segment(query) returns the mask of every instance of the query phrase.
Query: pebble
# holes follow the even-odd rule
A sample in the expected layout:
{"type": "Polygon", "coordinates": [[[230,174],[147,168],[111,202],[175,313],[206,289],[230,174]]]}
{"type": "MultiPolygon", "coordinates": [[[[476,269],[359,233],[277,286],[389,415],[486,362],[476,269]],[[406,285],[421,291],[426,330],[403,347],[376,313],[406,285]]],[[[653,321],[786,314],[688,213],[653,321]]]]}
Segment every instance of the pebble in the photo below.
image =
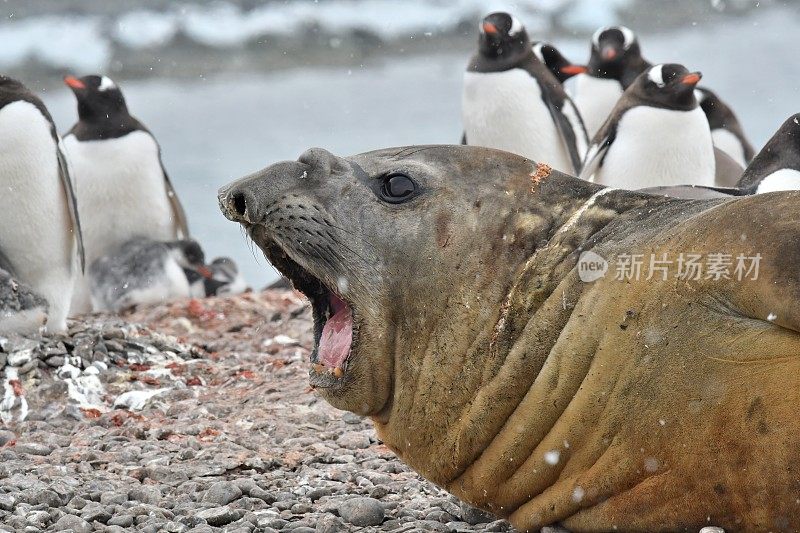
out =
{"type": "Polygon", "coordinates": [[[131,489],[128,493],[128,499],[146,504],[158,505],[160,503],[162,496],[161,490],[157,486],[149,485],[144,485],[131,489]]]}
{"type": "Polygon", "coordinates": [[[30,455],[43,456],[47,456],[51,454],[54,448],[44,444],[31,442],[18,442],[15,447],[15,451],[18,453],[24,453],[30,455]]]}
{"type": "Polygon", "coordinates": [[[344,521],[357,526],[372,526],[380,524],[383,520],[385,516],[385,510],[381,502],[373,498],[358,497],[343,501],[338,507],[339,514],[344,521]]]}
{"type": "Polygon", "coordinates": [[[202,498],[203,503],[210,503],[219,506],[223,506],[240,498],[243,494],[242,490],[235,484],[231,482],[218,482],[211,485],[211,486],[205,493],[202,498]]]}
{"type": "Polygon", "coordinates": [[[93,527],[87,522],[80,517],[69,514],[65,514],[55,523],[54,527],[55,531],[62,531],[71,530],[75,533],[89,533],[93,531],[93,527]]]}
{"type": "Polygon", "coordinates": [[[474,507],[468,504],[461,502],[461,514],[463,521],[473,525],[493,522],[496,518],[491,514],[474,507]]]}
{"type": "Polygon", "coordinates": [[[11,431],[0,429],[0,447],[5,445],[16,438],[15,434],[11,431]]]}
{"type": "Polygon", "coordinates": [[[210,526],[222,526],[231,523],[239,518],[239,512],[227,506],[215,507],[198,512],[196,516],[205,520],[210,526]]]}
{"type": "Polygon", "coordinates": [[[10,511],[13,509],[16,502],[16,498],[9,494],[0,494],[0,510],[6,511],[10,511]]]}

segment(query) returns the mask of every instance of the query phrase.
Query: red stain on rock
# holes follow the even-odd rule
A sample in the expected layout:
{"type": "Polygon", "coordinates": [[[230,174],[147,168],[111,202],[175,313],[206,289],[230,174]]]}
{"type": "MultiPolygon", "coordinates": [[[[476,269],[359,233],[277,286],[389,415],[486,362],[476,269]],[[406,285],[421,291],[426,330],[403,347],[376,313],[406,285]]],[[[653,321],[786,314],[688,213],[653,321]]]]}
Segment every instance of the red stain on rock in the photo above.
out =
{"type": "Polygon", "coordinates": [[[198,438],[202,440],[209,440],[215,437],[220,435],[220,431],[209,427],[210,428],[206,428],[198,434],[198,438]]]}
{"type": "Polygon", "coordinates": [[[185,370],[185,365],[182,364],[177,362],[172,362],[166,365],[166,366],[173,374],[178,375],[182,375],[185,370]]]}
{"type": "Polygon", "coordinates": [[[93,419],[99,418],[102,414],[101,411],[95,408],[80,408],[80,411],[83,413],[86,418],[93,419]]]}
{"type": "Polygon", "coordinates": [[[187,386],[201,386],[202,382],[200,378],[196,376],[192,376],[188,378],[187,378],[185,382],[187,386]]]}
{"type": "Polygon", "coordinates": [[[187,314],[194,318],[201,318],[206,311],[205,307],[202,302],[197,299],[191,299],[187,305],[187,314]]]}
{"type": "Polygon", "coordinates": [[[8,382],[12,387],[13,392],[16,397],[20,397],[24,394],[24,390],[21,381],[17,379],[13,379],[8,382]]]}
{"type": "Polygon", "coordinates": [[[151,366],[149,364],[133,363],[129,365],[129,369],[133,371],[145,371],[150,370],[151,366]]]}

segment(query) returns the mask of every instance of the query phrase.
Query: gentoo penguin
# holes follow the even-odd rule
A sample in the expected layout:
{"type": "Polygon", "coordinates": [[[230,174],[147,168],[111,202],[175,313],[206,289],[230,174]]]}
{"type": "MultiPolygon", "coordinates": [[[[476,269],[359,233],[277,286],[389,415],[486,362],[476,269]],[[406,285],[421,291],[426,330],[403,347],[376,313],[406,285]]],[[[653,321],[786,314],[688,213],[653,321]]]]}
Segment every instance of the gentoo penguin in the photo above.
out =
{"type": "Polygon", "coordinates": [[[800,190],[800,112],[788,118],[771,138],[764,147],[754,158],[743,174],[738,184],[739,188],[752,190],[756,194],[787,190],[800,190]]]}
{"type": "Polygon", "coordinates": [[[586,73],[576,75],[572,83],[571,96],[583,119],[589,137],[593,138],[611,112],[624,91],[629,87],[640,74],[653,65],[642,57],[639,43],[634,31],[624,26],[600,27],[593,35],[591,42],[591,53],[586,73]]]}
{"type": "Polygon", "coordinates": [[[66,330],[66,320],[76,276],[83,267],[83,247],[79,215],[68,166],[61,149],[53,120],[41,100],[35,96],[21,83],[11,78],[0,76],[0,182],[3,192],[0,196],[0,249],[4,258],[4,270],[16,280],[27,285],[47,301],[49,309],[47,329],[52,333],[66,330]]]}
{"type": "Polygon", "coordinates": [[[551,43],[544,41],[532,41],[532,49],[534,54],[551,72],[562,85],[569,79],[578,74],[587,72],[587,67],[574,64],[565,58],[561,52],[551,43]]]}
{"type": "Polygon", "coordinates": [[[47,323],[49,307],[47,300],[33,291],[30,287],[17,281],[5,270],[0,267],[0,335],[19,334],[35,334],[47,323]]]}
{"type": "Polygon", "coordinates": [[[703,87],[697,87],[695,95],[710,125],[714,145],[729,155],[742,167],[746,167],[755,154],[754,149],[747,139],[741,126],[736,116],[730,107],[723,102],[713,91],[703,87]]]}
{"type": "Polygon", "coordinates": [[[462,103],[462,112],[467,144],[490,147],[509,151],[552,166],[567,173],[577,173],[587,145],[587,138],[580,116],[561,85],[548,69],[534,54],[525,29],[518,19],[506,13],[498,12],[486,16],[480,25],[479,48],[471,60],[465,73],[462,103]]]}
{"type": "Polygon", "coordinates": [[[701,73],[691,72],[679,64],[659,64],[641,74],[627,90],[593,140],[580,177],[602,184],[624,189],[689,184],[711,186],[715,185],[715,156],[708,123],[694,96],[694,89],[701,77],[701,73]]]}
{"type": "MultiPolygon", "coordinates": [[[[159,144],[142,123],[130,115],[123,95],[118,86],[108,77],[91,75],[81,78],[66,76],[64,80],[76,97],[79,120],[64,137],[64,145],[73,170],[86,243],[87,264],[91,263],[114,248],[136,236],[165,241],[188,236],[186,216],[162,163],[159,144]]],[[[85,279],[77,286],[71,313],[78,314],[90,311],[88,286],[85,279]]]]}
{"type": "Polygon", "coordinates": [[[209,275],[204,266],[204,254],[198,243],[189,239],[164,242],[141,237],[136,237],[116,247],[108,254],[97,259],[90,265],[88,275],[93,309],[120,312],[138,305],[161,303],[175,299],[205,296],[204,283],[193,276],[195,272],[204,277],[209,275]]]}
{"type": "Polygon", "coordinates": [[[210,274],[205,280],[206,296],[219,295],[233,295],[242,293],[248,290],[248,286],[236,264],[231,258],[225,257],[215,258],[208,266],[210,274]]]}

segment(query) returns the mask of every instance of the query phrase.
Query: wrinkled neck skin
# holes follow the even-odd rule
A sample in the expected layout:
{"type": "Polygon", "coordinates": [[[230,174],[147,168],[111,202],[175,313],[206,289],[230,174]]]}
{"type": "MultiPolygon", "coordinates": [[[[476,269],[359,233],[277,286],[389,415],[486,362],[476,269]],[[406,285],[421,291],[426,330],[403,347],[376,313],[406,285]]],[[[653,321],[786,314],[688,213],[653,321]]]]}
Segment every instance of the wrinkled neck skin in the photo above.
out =
{"type": "MultiPolygon", "coordinates": [[[[414,316],[390,315],[390,333],[394,338],[394,384],[391,399],[381,412],[373,416],[379,436],[399,457],[422,475],[470,503],[492,508],[492,499],[481,484],[464,480],[464,475],[491,442],[514,437],[503,426],[531,388],[570,313],[577,284],[568,281],[582,248],[587,250],[603,240],[603,227],[623,214],[667,200],[600,187],[554,172],[531,190],[530,180],[488,206],[494,213],[474,232],[458,232],[475,236],[468,243],[451,243],[453,251],[442,256],[454,262],[447,265],[448,282],[445,297],[428,303],[414,316]],[[518,205],[510,205],[509,199],[517,199],[518,205]]],[[[410,287],[390,309],[419,308],[420,291],[410,287]]],[[[520,455],[488,467],[510,477],[527,457],[520,455]]],[[[501,509],[494,509],[497,514],[509,514],[501,509]]]]}

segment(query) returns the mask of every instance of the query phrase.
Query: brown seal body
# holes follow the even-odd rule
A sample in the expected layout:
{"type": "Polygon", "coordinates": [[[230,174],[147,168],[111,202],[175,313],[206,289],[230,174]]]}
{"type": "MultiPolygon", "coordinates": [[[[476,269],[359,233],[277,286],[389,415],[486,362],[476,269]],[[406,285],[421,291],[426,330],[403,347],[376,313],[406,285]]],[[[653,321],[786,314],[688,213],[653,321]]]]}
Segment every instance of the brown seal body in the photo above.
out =
{"type": "Polygon", "coordinates": [[[557,522],[574,531],[695,531],[710,523],[732,531],[794,531],[800,527],[800,279],[797,228],[800,221],[800,193],[781,193],[725,200],[682,200],[600,188],[507,153],[474,147],[436,146],[377,151],[344,159],[314,148],[295,162],[279,163],[230,185],[219,194],[225,216],[242,223],[273,263],[311,298],[317,320],[317,339],[329,314],[324,301],[335,291],[353,312],[352,347],[342,372],[329,373],[316,361],[310,380],[333,406],[373,417],[380,438],[420,474],[466,501],[505,517],[524,532],[557,522]],[[706,267],[697,278],[681,275],[679,260],[700,254],[706,267]],[[582,281],[586,257],[608,270],[595,281],[582,281]],[[640,276],[626,271],[624,258],[642,256],[640,276]],[[736,270],[738,258],[748,258],[749,275],[736,270]]]}

